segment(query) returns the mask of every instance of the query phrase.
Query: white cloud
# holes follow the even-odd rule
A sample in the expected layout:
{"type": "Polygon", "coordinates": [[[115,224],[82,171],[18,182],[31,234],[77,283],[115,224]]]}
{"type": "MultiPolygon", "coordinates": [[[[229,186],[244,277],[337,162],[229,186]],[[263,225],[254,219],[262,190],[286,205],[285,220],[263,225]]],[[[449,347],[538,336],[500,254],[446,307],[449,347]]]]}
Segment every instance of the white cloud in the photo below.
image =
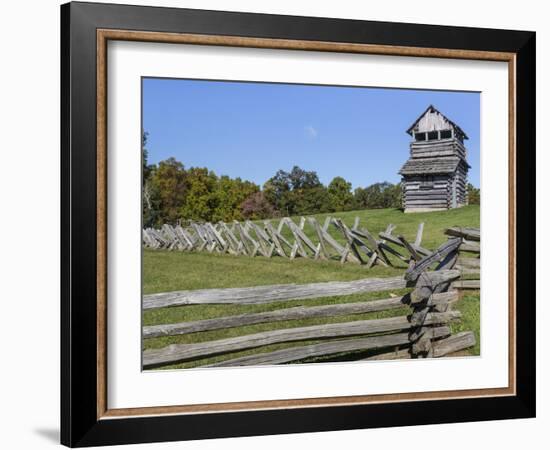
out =
{"type": "Polygon", "coordinates": [[[318,130],[314,127],[312,125],[308,125],[304,127],[304,131],[305,131],[307,137],[311,139],[315,139],[318,135],[318,130]]]}

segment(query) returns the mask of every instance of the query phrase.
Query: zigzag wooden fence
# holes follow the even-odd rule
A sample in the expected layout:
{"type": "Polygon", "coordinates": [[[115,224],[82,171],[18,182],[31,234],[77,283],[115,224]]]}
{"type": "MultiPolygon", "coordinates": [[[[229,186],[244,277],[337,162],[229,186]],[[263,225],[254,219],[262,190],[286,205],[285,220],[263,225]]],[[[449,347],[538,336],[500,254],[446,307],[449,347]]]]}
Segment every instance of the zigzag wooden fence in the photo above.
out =
{"type": "Polygon", "coordinates": [[[468,289],[479,290],[481,286],[480,275],[480,268],[481,264],[480,255],[480,230],[475,228],[464,228],[454,227],[446,230],[445,233],[450,236],[458,237],[462,239],[458,252],[455,268],[460,271],[461,275],[459,280],[453,282],[452,287],[456,289],[464,290],[468,289]],[[466,253],[470,257],[465,257],[466,253]]]}
{"type": "Polygon", "coordinates": [[[372,278],[346,282],[334,282],[297,285],[285,285],[169,292],[144,296],[143,309],[148,309],[203,304],[270,304],[291,300],[300,300],[399,289],[411,287],[412,291],[405,295],[376,300],[316,306],[301,306],[194,321],[143,327],[143,338],[147,339],[239,327],[262,323],[271,323],[309,318],[325,318],[407,308],[409,313],[396,317],[287,328],[222,339],[186,344],[173,344],[162,348],[143,351],[143,368],[154,368],[182,362],[194,361],[203,366],[230,366],[280,364],[305,360],[312,357],[337,355],[345,352],[372,353],[362,359],[391,359],[441,357],[475,345],[474,332],[451,333],[450,323],[461,318],[460,312],[452,309],[453,304],[459,300],[459,284],[466,268],[470,269],[477,263],[464,263],[468,258],[458,256],[463,250],[476,251],[475,245],[470,241],[475,230],[454,228],[446,230],[450,238],[435,251],[421,257],[416,250],[417,259],[411,258],[409,267],[404,276],[380,279],[372,278]],[[235,352],[260,348],[277,343],[294,343],[292,347],[244,356],[231,356],[235,352]],[[201,364],[200,360],[219,355],[229,355],[221,362],[201,364]],[[299,344],[308,340],[321,340],[312,344],[299,344]]]}
{"type": "Polygon", "coordinates": [[[147,228],[142,231],[143,245],[149,248],[188,251],[202,251],[266,257],[278,256],[291,259],[298,257],[318,259],[339,259],[341,263],[350,262],[364,264],[368,268],[376,264],[387,266],[393,265],[388,254],[408,263],[412,257],[416,260],[431,253],[421,245],[424,223],[419,224],[415,242],[408,242],[403,236],[391,234],[396,227],[390,224],[377,238],[365,227],[360,225],[360,219],[356,217],[353,227],[349,227],[339,218],[327,217],[322,225],[313,217],[302,217],[297,225],[291,218],[282,218],[275,227],[270,220],[265,220],[261,226],[251,221],[227,223],[221,222],[215,224],[190,222],[187,226],[173,226],[166,224],[159,229],[147,228]],[[401,247],[401,252],[392,247],[389,242],[401,247]],[[309,235],[305,231],[305,225],[310,226],[309,235]],[[337,237],[333,236],[329,231],[336,231],[337,237]]]}

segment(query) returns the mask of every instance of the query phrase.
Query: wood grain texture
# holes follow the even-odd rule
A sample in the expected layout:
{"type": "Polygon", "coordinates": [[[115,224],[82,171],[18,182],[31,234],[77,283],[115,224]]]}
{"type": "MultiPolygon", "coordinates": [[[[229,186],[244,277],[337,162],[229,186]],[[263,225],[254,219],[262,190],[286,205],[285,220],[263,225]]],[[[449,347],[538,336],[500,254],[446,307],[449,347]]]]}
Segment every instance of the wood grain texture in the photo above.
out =
{"type": "Polygon", "coordinates": [[[460,245],[459,249],[461,252],[465,252],[480,253],[480,243],[478,242],[471,242],[465,241],[460,245]]]}
{"type": "Polygon", "coordinates": [[[466,289],[479,290],[480,288],[481,281],[479,280],[458,280],[451,283],[452,288],[455,289],[466,289]]]}
{"type": "MultiPolygon", "coordinates": [[[[372,350],[380,348],[404,345],[409,343],[409,333],[399,333],[390,335],[344,340],[339,340],[323,343],[303,346],[252,355],[228,360],[206,366],[207,367],[222,367],[281,364],[316,356],[329,355],[337,353],[361,350],[372,350]]],[[[451,333],[449,327],[437,327],[429,330],[428,334],[430,338],[447,336],[451,333]]],[[[391,357],[387,359],[397,359],[391,357]]]]}
{"type": "Polygon", "coordinates": [[[143,327],[143,338],[151,338],[163,336],[177,335],[243,326],[262,323],[311,318],[329,317],[341,315],[358,314],[401,308],[409,304],[409,295],[398,297],[362,302],[307,307],[300,306],[265,312],[244,314],[223,317],[189,322],[148,326],[143,327]]]}
{"type": "MultiPolygon", "coordinates": [[[[305,318],[331,317],[341,315],[358,314],[396,309],[401,308],[410,304],[410,295],[396,297],[365,302],[307,307],[301,306],[265,312],[244,314],[196,321],[147,326],[143,327],[143,338],[150,338],[186,334],[255,324],[288,320],[297,320],[305,318]]],[[[442,306],[454,303],[458,300],[458,294],[456,290],[431,295],[427,304],[431,306],[442,306]]]]}
{"type": "Polygon", "coordinates": [[[97,241],[96,245],[97,257],[96,285],[97,289],[97,314],[96,319],[97,339],[96,343],[97,353],[97,381],[96,385],[97,393],[96,417],[99,418],[107,412],[107,358],[106,354],[107,342],[107,209],[107,98],[107,41],[98,33],[96,37],[97,47],[96,59],[97,65],[96,80],[97,86],[96,113],[96,126],[97,149],[96,164],[97,178],[96,193],[97,197],[96,214],[97,241]]]}
{"type": "Polygon", "coordinates": [[[461,244],[461,240],[459,238],[455,238],[449,240],[443,244],[430,255],[425,257],[421,260],[412,268],[407,270],[405,274],[405,279],[410,281],[414,281],[425,271],[434,263],[439,261],[458,248],[461,244]]]}
{"type": "Polygon", "coordinates": [[[474,333],[470,331],[465,332],[460,332],[454,335],[452,335],[444,339],[437,341],[432,344],[433,348],[433,357],[441,357],[462,350],[472,347],[476,344],[476,341],[474,333]]]}
{"type": "Polygon", "coordinates": [[[343,282],[328,282],[304,284],[275,285],[241,288],[209,289],[201,290],[179,291],[147,295],[143,297],[143,309],[148,309],[193,304],[260,304],[280,301],[316,298],[356,294],[406,288],[408,283],[401,277],[394,277],[390,278],[374,278],[343,282]]]}
{"type": "Polygon", "coordinates": [[[459,257],[456,263],[458,267],[467,268],[475,268],[479,269],[481,265],[481,260],[478,258],[471,258],[459,257]]]}
{"type": "Polygon", "coordinates": [[[387,55],[429,57],[457,59],[491,60],[496,61],[509,61],[514,57],[514,53],[456,49],[417,47],[393,46],[385,45],[296,40],[284,39],[242,37],[238,36],[206,35],[186,33],[175,33],[104,29],[98,29],[98,33],[102,39],[132,41],[175,43],[195,45],[207,45],[241,47],[296,50],[307,51],[320,51],[346,53],[377,54],[387,55]]]}
{"type": "Polygon", "coordinates": [[[475,241],[480,241],[480,228],[458,227],[452,227],[445,229],[444,233],[450,236],[461,237],[468,240],[475,241]]]}
{"type": "Polygon", "coordinates": [[[427,299],[435,293],[438,286],[445,285],[454,280],[458,279],[461,273],[457,270],[439,270],[441,271],[429,272],[424,272],[420,274],[417,280],[416,287],[410,295],[412,305],[422,302],[427,299]]]}
{"type": "MultiPolygon", "coordinates": [[[[292,342],[313,339],[342,337],[411,329],[411,324],[408,317],[402,316],[393,318],[368,320],[310,326],[276,330],[224,339],[193,344],[173,344],[159,349],[147,350],[143,351],[143,368],[149,368],[214,355],[232,352],[284,342],[292,342]]],[[[443,324],[460,317],[459,312],[454,311],[447,313],[438,313],[428,314],[424,322],[425,325],[443,324]]]]}

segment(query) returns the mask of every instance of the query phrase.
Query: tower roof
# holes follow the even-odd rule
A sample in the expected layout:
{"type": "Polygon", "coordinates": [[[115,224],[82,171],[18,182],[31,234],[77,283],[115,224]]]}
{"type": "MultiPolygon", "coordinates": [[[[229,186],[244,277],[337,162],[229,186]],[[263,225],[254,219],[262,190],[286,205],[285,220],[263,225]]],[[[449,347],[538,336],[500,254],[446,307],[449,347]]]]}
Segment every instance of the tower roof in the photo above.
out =
{"type": "Polygon", "coordinates": [[[462,162],[466,168],[470,167],[464,159],[457,157],[433,157],[431,158],[411,158],[404,164],[399,172],[402,175],[423,175],[442,174],[453,173],[462,162]]]}
{"type": "Polygon", "coordinates": [[[429,105],[428,107],[407,130],[407,134],[413,135],[413,131],[422,132],[434,131],[441,130],[454,129],[456,134],[460,136],[464,139],[468,139],[468,137],[464,131],[455,123],[443,114],[432,105],[429,105]]]}

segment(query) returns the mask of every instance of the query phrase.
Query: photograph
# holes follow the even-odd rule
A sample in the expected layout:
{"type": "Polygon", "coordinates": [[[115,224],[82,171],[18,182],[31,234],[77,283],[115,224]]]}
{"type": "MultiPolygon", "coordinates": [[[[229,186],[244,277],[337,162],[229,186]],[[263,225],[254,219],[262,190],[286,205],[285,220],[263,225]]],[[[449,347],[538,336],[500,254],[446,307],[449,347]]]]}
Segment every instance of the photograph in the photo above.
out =
{"type": "MultiPolygon", "coordinates": [[[[19,170],[11,187],[30,190],[30,201],[14,201],[36,216],[10,225],[19,237],[42,231],[44,243],[58,245],[59,265],[52,263],[53,252],[23,251],[36,240],[12,239],[25,275],[7,297],[15,305],[30,280],[29,256],[49,259],[39,266],[38,299],[52,279],[58,286],[59,308],[41,301],[40,324],[29,322],[31,340],[7,350],[25,356],[40,343],[39,367],[56,364],[36,386],[56,385],[42,392],[60,413],[47,412],[35,432],[37,439],[53,435],[56,422],[60,443],[69,447],[162,443],[174,446],[178,441],[254,443],[305,442],[322,433],[321,446],[335,447],[325,439],[338,431],[334,442],[382,443],[402,447],[424,437],[426,427],[460,448],[499,437],[506,448],[521,445],[518,425],[530,433],[539,406],[537,384],[537,266],[536,216],[537,45],[542,17],[516,10],[496,15],[490,7],[458,8],[451,17],[434,4],[410,15],[404,7],[322,9],[288,5],[226,7],[189,4],[128,4],[72,2],[61,5],[57,22],[44,14],[33,15],[58,30],[50,35],[60,62],[50,90],[36,75],[36,56],[43,59],[44,26],[28,50],[16,49],[33,81],[6,92],[27,111],[20,92],[60,96],[43,110],[42,131],[6,133],[51,143],[58,133],[60,158],[54,158],[37,143],[37,170],[61,189],[57,213],[45,183],[22,183],[19,170]],[[57,215],[55,221],[38,221],[37,206],[57,215]],[[55,343],[43,339],[58,323],[59,335],[55,343]],[[52,104],[59,106],[59,127],[53,124],[52,104]],[[463,439],[448,438],[452,427],[463,439]],[[53,161],[58,172],[44,168],[53,161]]],[[[7,335],[22,337],[21,324],[11,319],[7,335]]],[[[15,390],[14,412],[26,405],[15,390]]],[[[27,442],[17,426],[12,440],[27,442]]],[[[31,367],[13,373],[36,374],[31,367]]]]}
{"type": "Polygon", "coordinates": [[[324,363],[335,364],[430,358],[480,356],[480,92],[474,92],[193,79],[141,77],[141,124],[142,178],[142,370],[155,370],[324,363]]]}

